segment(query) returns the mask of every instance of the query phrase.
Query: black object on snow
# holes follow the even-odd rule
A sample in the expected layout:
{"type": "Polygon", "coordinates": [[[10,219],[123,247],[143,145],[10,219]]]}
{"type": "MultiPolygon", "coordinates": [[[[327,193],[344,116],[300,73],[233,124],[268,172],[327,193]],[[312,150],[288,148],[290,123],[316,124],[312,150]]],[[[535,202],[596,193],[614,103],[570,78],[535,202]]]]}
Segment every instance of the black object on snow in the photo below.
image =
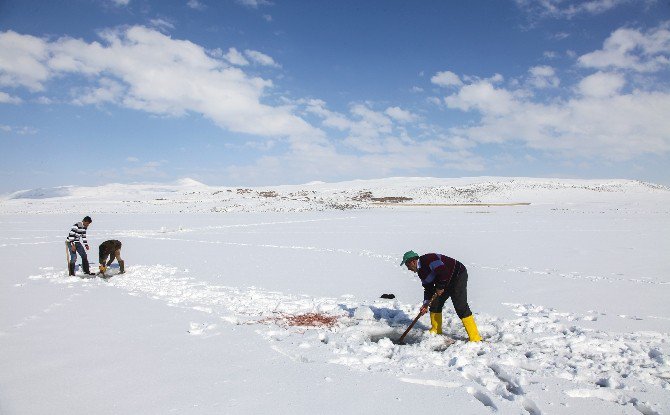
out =
{"type": "Polygon", "coordinates": [[[394,299],[395,297],[395,295],[393,294],[382,294],[380,298],[389,299],[394,299]]]}

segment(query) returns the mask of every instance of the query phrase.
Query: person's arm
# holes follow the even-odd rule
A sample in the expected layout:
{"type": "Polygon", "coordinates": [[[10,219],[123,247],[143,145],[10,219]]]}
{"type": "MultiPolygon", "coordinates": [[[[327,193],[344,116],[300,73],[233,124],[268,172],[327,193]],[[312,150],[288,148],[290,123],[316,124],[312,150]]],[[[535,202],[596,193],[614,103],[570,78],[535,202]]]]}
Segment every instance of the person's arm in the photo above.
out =
{"type": "Polygon", "coordinates": [[[82,238],[82,242],[84,245],[86,250],[89,250],[89,246],[87,240],[86,232],[86,228],[83,229],[82,238]]]}
{"type": "Polygon", "coordinates": [[[427,312],[430,305],[431,300],[435,294],[435,286],[432,284],[426,284],[428,285],[423,285],[424,291],[424,299],[423,304],[419,312],[423,315],[427,312]]]}

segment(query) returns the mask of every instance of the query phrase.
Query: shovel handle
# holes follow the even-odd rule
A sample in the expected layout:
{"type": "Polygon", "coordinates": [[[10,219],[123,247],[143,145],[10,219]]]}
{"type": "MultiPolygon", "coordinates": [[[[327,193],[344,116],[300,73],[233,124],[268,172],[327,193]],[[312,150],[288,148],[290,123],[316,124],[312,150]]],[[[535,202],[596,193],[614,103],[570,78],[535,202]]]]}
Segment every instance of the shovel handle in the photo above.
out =
{"type": "MultiPolygon", "coordinates": [[[[398,343],[403,343],[403,341],[405,337],[413,327],[422,315],[421,311],[419,311],[419,312],[412,322],[405,331],[402,335],[398,341],[398,343]]],[[[430,300],[428,304],[428,308],[432,303],[437,297],[437,293],[435,293],[430,300]]]]}

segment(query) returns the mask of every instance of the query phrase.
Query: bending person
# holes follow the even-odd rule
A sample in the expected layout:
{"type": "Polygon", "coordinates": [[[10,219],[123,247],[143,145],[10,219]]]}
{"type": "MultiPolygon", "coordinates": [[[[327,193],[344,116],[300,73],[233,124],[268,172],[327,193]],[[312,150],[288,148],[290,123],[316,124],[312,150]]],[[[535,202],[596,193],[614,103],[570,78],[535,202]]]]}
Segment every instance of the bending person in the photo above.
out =
{"type": "Polygon", "coordinates": [[[481,340],[475,321],[467,301],[467,284],[468,276],[466,268],[463,264],[456,260],[441,254],[431,253],[420,256],[411,250],[404,254],[401,264],[406,266],[410,271],[418,274],[424,289],[424,302],[419,313],[424,314],[430,309],[431,325],[430,333],[437,334],[442,334],[442,309],[447,299],[451,296],[456,313],[462,322],[470,341],[477,342],[481,340]],[[438,295],[431,305],[429,303],[434,294],[438,295]]]}
{"type": "Polygon", "coordinates": [[[104,274],[106,270],[112,263],[116,259],[119,264],[121,275],[125,272],[124,262],[121,257],[121,253],[122,243],[117,240],[107,240],[99,245],[99,267],[100,273],[104,274]],[[110,258],[107,260],[108,256],[110,258]]]}

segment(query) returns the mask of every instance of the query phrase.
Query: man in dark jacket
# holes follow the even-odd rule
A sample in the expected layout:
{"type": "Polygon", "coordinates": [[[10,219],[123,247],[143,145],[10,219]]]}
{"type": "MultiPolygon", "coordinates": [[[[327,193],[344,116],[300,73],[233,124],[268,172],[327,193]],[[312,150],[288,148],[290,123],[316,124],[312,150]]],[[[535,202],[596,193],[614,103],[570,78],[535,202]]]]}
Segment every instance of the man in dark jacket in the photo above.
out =
{"type": "Polygon", "coordinates": [[[115,259],[119,262],[120,272],[122,275],[125,271],[124,262],[121,258],[121,251],[122,243],[117,240],[108,240],[99,245],[99,267],[100,273],[104,274],[108,266],[110,266],[115,259]],[[108,256],[109,259],[105,265],[108,256]]]}
{"type": "Polygon", "coordinates": [[[442,334],[442,309],[447,299],[451,297],[456,312],[464,326],[470,341],[477,342],[481,340],[475,321],[467,301],[467,283],[468,275],[465,266],[456,260],[441,254],[430,253],[420,256],[413,251],[408,251],[404,255],[400,265],[404,265],[413,272],[418,274],[424,289],[424,302],[419,313],[424,314],[430,309],[431,325],[430,333],[437,334],[442,334]],[[431,304],[430,301],[435,294],[437,296],[431,304]]]}
{"type": "Polygon", "coordinates": [[[77,254],[78,252],[82,259],[82,267],[85,275],[91,275],[86,251],[90,249],[86,237],[86,230],[93,220],[87,215],[82,221],[74,224],[69,232],[66,242],[66,246],[68,249],[69,256],[68,269],[70,277],[75,275],[75,266],[77,258],[77,254]]]}

